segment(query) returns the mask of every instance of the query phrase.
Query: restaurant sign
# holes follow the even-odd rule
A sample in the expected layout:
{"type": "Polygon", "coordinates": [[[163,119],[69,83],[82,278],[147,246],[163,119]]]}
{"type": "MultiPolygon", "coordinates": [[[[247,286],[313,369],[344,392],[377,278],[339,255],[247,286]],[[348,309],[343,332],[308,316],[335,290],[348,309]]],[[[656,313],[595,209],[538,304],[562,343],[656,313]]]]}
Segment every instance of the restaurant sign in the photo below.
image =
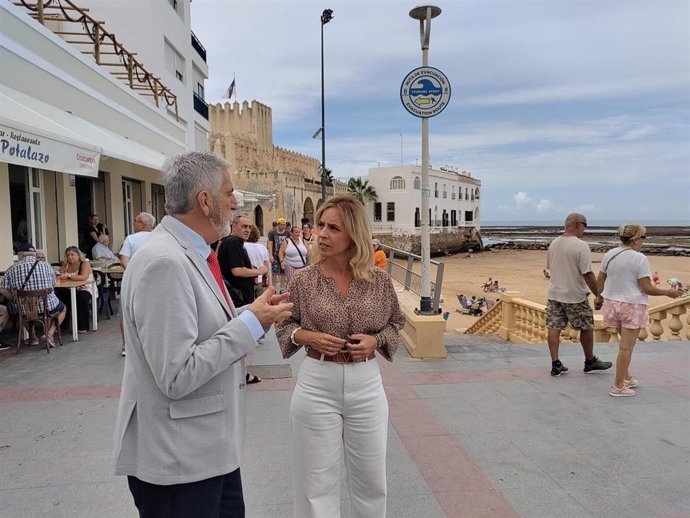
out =
{"type": "Polygon", "coordinates": [[[95,149],[89,149],[50,138],[19,130],[0,124],[0,161],[36,168],[86,176],[97,177],[99,168],[100,155],[95,149]]]}

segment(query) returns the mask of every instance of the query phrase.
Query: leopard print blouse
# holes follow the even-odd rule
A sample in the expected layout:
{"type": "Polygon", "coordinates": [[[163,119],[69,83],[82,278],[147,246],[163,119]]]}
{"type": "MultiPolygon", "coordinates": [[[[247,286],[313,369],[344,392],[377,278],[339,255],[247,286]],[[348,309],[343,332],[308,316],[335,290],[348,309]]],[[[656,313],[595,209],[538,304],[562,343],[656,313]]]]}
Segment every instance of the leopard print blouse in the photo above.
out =
{"type": "Polygon", "coordinates": [[[339,292],[332,277],[324,276],[317,263],[298,270],[289,284],[290,300],[294,305],[291,318],[275,326],[283,358],[288,358],[300,349],[290,341],[291,334],[298,326],[307,330],[323,332],[344,339],[353,334],[360,333],[372,335],[378,333],[384,338],[384,345],[376,351],[391,362],[400,342],[399,331],[404,326],[405,318],[400,309],[397,296],[389,276],[385,271],[376,268],[372,280],[354,279],[351,283],[346,297],[339,292]]]}

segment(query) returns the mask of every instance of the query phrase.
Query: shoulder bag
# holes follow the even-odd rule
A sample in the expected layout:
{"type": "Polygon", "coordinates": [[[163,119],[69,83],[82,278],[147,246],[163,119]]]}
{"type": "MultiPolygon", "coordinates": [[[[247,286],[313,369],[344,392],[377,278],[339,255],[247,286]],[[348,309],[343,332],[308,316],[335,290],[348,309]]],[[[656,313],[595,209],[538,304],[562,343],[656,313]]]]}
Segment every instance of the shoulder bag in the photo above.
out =
{"type": "Polygon", "coordinates": [[[299,254],[303,264],[303,267],[306,266],[306,262],[299,248],[291,237],[288,238],[293,245],[295,247],[299,254]]]}

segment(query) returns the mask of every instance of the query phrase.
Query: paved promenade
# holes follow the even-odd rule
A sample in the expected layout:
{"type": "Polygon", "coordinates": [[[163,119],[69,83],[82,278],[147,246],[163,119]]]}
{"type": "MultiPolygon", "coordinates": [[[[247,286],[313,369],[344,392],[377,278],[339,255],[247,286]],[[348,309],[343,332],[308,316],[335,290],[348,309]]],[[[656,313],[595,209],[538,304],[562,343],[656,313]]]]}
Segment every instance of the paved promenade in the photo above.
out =
{"type": "MultiPolygon", "coordinates": [[[[562,358],[571,373],[552,379],[546,346],[520,346],[501,343],[490,337],[446,336],[450,354],[446,360],[417,361],[401,350],[393,364],[381,362],[390,408],[389,448],[388,452],[389,518],[484,517],[690,517],[690,342],[639,343],[632,366],[640,382],[637,398],[608,397],[613,371],[584,375],[580,346],[563,345],[562,358]]],[[[137,516],[124,478],[112,475],[112,437],[124,358],[120,358],[117,319],[102,322],[97,333],[82,335],[76,344],[65,336],[65,345],[47,354],[34,346],[15,356],[13,351],[0,352],[0,518],[116,518],[137,516]]],[[[258,374],[292,377],[268,379],[248,389],[248,441],[243,471],[248,518],[291,517],[291,470],[288,408],[295,377],[303,356],[283,361],[272,333],[257,350],[254,360],[258,374]]],[[[597,353],[604,359],[615,360],[616,344],[597,344],[597,353]]],[[[347,500],[343,500],[343,517],[348,517],[347,500]]]]}

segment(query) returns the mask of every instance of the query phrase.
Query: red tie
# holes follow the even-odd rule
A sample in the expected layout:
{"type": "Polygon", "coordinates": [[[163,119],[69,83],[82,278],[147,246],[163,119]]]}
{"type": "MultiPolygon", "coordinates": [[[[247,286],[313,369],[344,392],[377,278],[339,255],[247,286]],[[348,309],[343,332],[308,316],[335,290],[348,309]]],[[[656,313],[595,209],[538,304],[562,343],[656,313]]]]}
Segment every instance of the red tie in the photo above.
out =
{"type": "Polygon", "coordinates": [[[209,268],[221,291],[229,307],[233,307],[227,293],[224,283],[220,267],[217,256],[215,251],[211,250],[207,260],[209,268]]]}

